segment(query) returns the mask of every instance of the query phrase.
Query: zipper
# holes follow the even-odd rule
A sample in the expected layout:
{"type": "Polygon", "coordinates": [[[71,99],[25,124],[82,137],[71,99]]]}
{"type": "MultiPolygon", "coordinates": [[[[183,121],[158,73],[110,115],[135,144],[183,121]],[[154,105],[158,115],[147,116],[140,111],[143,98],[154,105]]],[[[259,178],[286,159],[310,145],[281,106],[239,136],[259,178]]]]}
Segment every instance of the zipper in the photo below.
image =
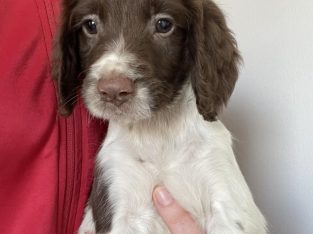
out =
{"type": "Polygon", "coordinates": [[[59,195],[57,233],[60,234],[69,234],[74,233],[74,228],[76,212],[79,196],[79,192],[81,188],[80,184],[81,170],[80,164],[82,156],[81,149],[81,139],[82,129],[80,111],[80,107],[78,104],[71,116],[65,118],[59,117],[59,128],[60,132],[59,137],[60,141],[59,164],[59,195]]]}
{"type": "MultiPolygon", "coordinates": [[[[63,134],[60,135],[60,140],[64,139],[65,146],[63,152],[60,152],[60,156],[66,159],[62,161],[65,163],[65,170],[61,171],[60,176],[60,187],[61,192],[59,195],[61,200],[63,204],[59,205],[59,216],[58,233],[63,234],[69,234],[74,233],[75,224],[76,220],[76,216],[80,194],[81,188],[81,182],[82,170],[81,166],[82,162],[82,138],[83,140],[82,124],[81,107],[80,103],[78,103],[73,111],[72,115],[66,118],[59,118],[63,123],[63,134]],[[65,183],[63,182],[65,179],[65,183]]],[[[62,166],[62,163],[59,165],[62,166]]]]}
{"type": "Polygon", "coordinates": [[[74,231],[75,218],[77,210],[80,191],[81,185],[81,176],[82,146],[82,126],[81,105],[77,104],[77,105],[72,115],[70,120],[68,121],[67,132],[67,169],[66,173],[67,177],[65,203],[63,218],[65,222],[63,226],[67,232],[64,233],[73,233],[74,231]]]}

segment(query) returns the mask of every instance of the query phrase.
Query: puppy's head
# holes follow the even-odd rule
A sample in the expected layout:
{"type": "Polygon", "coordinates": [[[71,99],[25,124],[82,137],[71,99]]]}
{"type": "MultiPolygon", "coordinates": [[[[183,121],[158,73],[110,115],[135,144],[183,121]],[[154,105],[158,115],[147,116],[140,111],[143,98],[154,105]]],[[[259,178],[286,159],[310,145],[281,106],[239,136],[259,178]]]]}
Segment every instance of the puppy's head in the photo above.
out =
{"type": "Polygon", "coordinates": [[[190,79],[196,97],[198,109],[206,120],[214,120],[219,110],[227,101],[233,89],[238,74],[237,69],[237,64],[239,57],[234,39],[226,25],[224,17],[215,4],[207,0],[106,0],[68,0],[64,2],[62,23],[54,51],[53,77],[58,81],[60,109],[62,114],[69,114],[72,110],[75,103],[78,91],[82,89],[82,96],[90,112],[98,118],[134,121],[148,118],[155,112],[171,104],[179,94],[186,82],[190,79]]]}

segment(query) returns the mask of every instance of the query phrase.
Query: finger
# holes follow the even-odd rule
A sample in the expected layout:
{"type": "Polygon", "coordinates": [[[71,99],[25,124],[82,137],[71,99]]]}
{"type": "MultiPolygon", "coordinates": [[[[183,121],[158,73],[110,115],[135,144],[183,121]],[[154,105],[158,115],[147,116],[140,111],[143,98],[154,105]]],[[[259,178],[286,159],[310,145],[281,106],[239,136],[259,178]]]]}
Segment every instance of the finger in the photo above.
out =
{"type": "Polygon", "coordinates": [[[156,208],[162,218],[167,225],[172,234],[203,234],[204,232],[200,230],[200,229],[189,213],[184,210],[173,198],[167,190],[163,187],[157,187],[154,191],[153,196],[153,200],[156,208]]]}

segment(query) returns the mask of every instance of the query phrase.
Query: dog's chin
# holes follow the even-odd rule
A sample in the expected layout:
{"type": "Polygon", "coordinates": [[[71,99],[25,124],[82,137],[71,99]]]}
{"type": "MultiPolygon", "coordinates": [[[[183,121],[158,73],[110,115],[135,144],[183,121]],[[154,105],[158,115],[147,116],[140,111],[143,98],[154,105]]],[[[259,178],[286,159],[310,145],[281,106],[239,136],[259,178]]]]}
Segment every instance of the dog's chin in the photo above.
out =
{"type": "Polygon", "coordinates": [[[101,101],[95,102],[91,102],[85,101],[87,108],[92,116],[105,120],[128,124],[135,123],[142,120],[149,119],[151,116],[151,109],[147,103],[132,100],[119,106],[109,102],[101,101]]]}

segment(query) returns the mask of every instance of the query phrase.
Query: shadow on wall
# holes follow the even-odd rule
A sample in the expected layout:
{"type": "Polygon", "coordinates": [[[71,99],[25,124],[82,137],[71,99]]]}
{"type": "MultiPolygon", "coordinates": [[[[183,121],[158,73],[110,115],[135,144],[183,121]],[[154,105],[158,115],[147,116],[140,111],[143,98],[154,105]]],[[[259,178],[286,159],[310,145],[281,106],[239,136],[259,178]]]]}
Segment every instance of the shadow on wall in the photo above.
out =
{"type": "Polygon", "coordinates": [[[287,142],[291,139],[285,136],[289,135],[283,132],[281,120],[277,116],[273,117],[269,111],[268,106],[257,105],[254,100],[247,98],[250,94],[244,96],[235,94],[228,106],[220,117],[222,121],[233,135],[234,150],[241,170],[252,192],[257,204],[268,221],[270,234],[310,234],[305,232],[299,232],[303,226],[308,226],[307,220],[303,219],[303,210],[307,208],[304,200],[301,200],[301,190],[298,185],[290,182],[296,178],[289,178],[293,174],[289,159],[282,161],[282,155],[285,155],[284,150],[290,150],[291,146],[295,142],[287,142]],[[274,146],[284,144],[288,146],[284,149],[274,146]]]}

